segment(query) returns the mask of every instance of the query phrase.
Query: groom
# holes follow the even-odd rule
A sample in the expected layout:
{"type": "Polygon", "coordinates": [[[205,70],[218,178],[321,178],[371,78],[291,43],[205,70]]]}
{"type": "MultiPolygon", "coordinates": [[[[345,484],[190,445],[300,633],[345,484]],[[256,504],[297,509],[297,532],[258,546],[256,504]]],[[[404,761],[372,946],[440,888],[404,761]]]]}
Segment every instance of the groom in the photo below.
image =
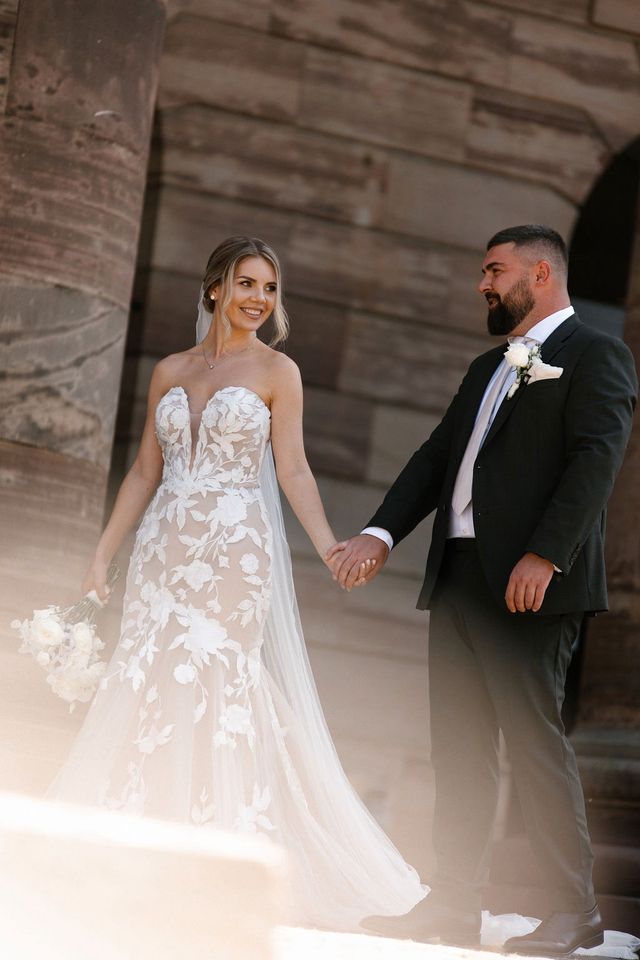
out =
{"type": "Polygon", "coordinates": [[[566,673],[584,615],[608,609],[603,551],[606,505],[628,441],[638,383],[631,354],[622,342],[580,323],[567,293],[567,251],[561,236],[547,226],[527,225],[501,231],[488,242],[479,289],[488,302],[488,330],[502,342],[472,363],[440,424],[406,464],[363,533],[333,548],[334,577],[348,589],[378,574],[391,549],[436,509],[432,541],[418,607],[430,610],[429,663],[432,757],[436,780],[434,834],[437,868],[430,895],[403,918],[369,918],[368,927],[391,936],[472,945],[479,943],[481,894],[486,883],[498,785],[498,730],[504,734],[529,840],[541,869],[551,911],[534,933],[507,941],[506,948],[516,952],[558,956],[602,942],[602,925],[592,885],[592,853],[576,760],[560,719],[566,673]],[[363,577],[361,563],[374,559],[373,574],[363,577]],[[507,335],[513,345],[506,360],[507,335]]]}

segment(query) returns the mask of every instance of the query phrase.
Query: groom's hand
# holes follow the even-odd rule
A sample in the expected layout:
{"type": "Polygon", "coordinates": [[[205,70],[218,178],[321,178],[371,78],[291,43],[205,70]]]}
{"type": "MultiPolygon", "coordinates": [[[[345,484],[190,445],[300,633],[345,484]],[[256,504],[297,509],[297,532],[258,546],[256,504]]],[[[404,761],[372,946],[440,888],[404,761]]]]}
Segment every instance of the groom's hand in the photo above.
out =
{"type": "Polygon", "coordinates": [[[368,582],[379,573],[387,559],[389,552],[387,545],[380,538],[367,534],[361,534],[336,544],[331,549],[325,559],[330,562],[335,556],[335,560],[332,565],[333,573],[333,579],[337,581],[342,588],[349,590],[354,586],[368,582]],[[367,560],[375,562],[362,569],[367,560]],[[370,570],[363,577],[363,570],[370,570]]]}
{"type": "Polygon", "coordinates": [[[555,569],[553,563],[533,553],[529,552],[525,554],[513,569],[508,582],[505,597],[506,605],[511,613],[519,612],[523,613],[527,611],[538,612],[542,605],[547,588],[552,578],[555,569]]]}

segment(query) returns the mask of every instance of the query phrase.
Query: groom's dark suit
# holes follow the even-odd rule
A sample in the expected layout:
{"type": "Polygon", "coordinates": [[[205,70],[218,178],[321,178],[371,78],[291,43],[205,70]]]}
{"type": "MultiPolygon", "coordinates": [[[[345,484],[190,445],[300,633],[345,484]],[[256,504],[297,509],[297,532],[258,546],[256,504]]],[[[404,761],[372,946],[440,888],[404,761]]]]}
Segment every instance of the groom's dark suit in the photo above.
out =
{"type": "Polygon", "coordinates": [[[475,462],[472,499],[475,540],[448,539],[452,490],[483,394],[506,349],[504,344],[475,359],[440,424],[406,465],[368,525],[387,529],[397,545],[430,511],[437,510],[419,607],[431,609],[429,652],[432,756],[436,777],[434,839],[438,860],[435,891],[469,909],[476,909],[486,876],[498,776],[496,753],[498,728],[504,732],[530,841],[540,863],[553,909],[570,912],[590,909],[594,900],[591,878],[592,856],[576,763],[560,719],[566,671],[584,613],[606,610],[607,600],[603,547],[606,503],[627,444],[638,383],[631,354],[622,342],[583,325],[575,315],[561,323],[542,345],[542,361],[564,368],[561,377],[523,385],[500,406],[475,462]],[[552,578],[539,614],[510,614],[503,598],[512,569],[527,551],[546,558],[562,571],[552,578]]]}

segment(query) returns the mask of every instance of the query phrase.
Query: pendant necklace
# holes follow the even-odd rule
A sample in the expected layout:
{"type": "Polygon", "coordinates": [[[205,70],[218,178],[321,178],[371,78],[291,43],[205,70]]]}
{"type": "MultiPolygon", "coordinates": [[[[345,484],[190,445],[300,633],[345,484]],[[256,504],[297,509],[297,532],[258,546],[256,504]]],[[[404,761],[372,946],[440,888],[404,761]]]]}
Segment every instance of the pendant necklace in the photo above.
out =
{"type": "Polygon", "coordinates": [[[202,354],[205,361],[210,370],[214,369],[216,365],[220,363],[224,359],[231,356],[235,356],[241,354],[250,350],[254,342],[253,340],[248,346],[240,350],[230,352],[221,354],[219,358],[214,362],[210,362],[207,357],[204,347],[204,343],[202,343],[202,354]]]}

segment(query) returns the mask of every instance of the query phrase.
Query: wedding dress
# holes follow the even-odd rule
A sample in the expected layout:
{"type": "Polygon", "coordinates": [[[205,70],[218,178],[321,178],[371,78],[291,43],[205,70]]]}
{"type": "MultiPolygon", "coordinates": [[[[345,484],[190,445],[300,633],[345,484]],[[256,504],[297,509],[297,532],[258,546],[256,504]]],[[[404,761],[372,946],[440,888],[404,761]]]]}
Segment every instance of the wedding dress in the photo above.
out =
{"type": "Polygon", "coordinates": [[[156,413],[156,433],[164,455],[163,479],[138,529],[127,578],[120,640],[67,760],[48,790],[49,797],[197,824],[265,834],[286,848],[292,869],[293,920],[334,929],[355,929],[365,914],[405,914],[427,891],[351,788],[342,769],[323,716],[305,648],[299,620],[270,444],[270,411],[258,394],[243,386],[227,386],[214,393],[199,418],[191,414],[186,390],[176,385],[160,399],[156,413]]]}

